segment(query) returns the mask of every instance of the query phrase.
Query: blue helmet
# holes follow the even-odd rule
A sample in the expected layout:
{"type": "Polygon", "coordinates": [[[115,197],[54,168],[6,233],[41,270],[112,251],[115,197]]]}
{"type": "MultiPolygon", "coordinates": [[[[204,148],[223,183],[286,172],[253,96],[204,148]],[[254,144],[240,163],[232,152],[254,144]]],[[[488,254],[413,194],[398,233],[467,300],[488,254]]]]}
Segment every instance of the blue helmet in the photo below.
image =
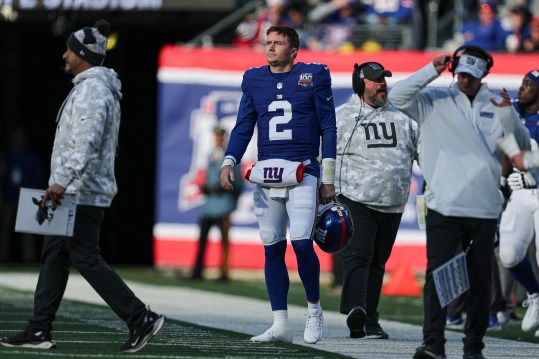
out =
{"type": "Polygon", "coordinates": [[[314,240],[321,249],[327,253],[337,253],[343,250],[348,244],[353,234],[354,228],[351,213],[348,207],[341,203],[333,203],[323,207],[317,218],[314,235],[314,240]]]}

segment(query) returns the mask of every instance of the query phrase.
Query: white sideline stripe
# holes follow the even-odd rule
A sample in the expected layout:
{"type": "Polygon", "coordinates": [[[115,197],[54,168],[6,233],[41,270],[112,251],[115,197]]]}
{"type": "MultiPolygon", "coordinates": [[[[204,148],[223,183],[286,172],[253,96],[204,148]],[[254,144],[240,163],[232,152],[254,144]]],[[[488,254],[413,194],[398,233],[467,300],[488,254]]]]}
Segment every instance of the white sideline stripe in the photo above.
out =
{"type": "MultiPolygon", "coordinates": [[[[198,242],[199,228],[198,224],[182,224],[158,223],[154,225],[153,231],[154,239],[159,240],[186,242],[198,242]]],[[[258,229],[232,226],[230,230],[230,241],[234,243],[253,244],[261,244],[258,229]]],[[[409,230],[401,229],[397,234],[396,245],[425,245],[426,242],[425,231],[417,230],[409,230]]],[[[209,234],[209,241],[214,242],[220,242],[220,231],[213,226],[209,234]]]]}
{"type": "MultiPolygon", "coordinates": [[[[240,86],[243,76],[244,71],[237,71],[217,70],[198,68],[188,68],[160,67],[157,76],[158,81],[164,83],[187,84],[199,84],[215,86],[240,86]]],[[[491,88],[500,88],[504,87],[510,90],[514,90],[518,89],[522,81],[522,74],[514,75],[490,74],[485,81],[488,83],[491,88]]],[[[351,88],[349,72],[331,72],[332,87],[337,88],[351,88]]],[[[449,72],[445,72],[429,85],[446,87],[450,86],[452,82],[457,80],[449,72]]],[[[387,84],[390,87],[397,82],[406,78],[412,73],[398,72],[393,72],[393,76],[386,78],[387,84]]]]}

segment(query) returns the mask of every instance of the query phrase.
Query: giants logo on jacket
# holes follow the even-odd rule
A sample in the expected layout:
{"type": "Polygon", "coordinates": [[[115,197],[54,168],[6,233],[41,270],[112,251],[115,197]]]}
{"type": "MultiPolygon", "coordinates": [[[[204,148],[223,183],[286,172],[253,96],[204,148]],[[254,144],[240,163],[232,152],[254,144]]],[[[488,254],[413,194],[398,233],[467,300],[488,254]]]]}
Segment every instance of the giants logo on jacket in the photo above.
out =
{"type": "Polygon", "coordinates": [[[365,129],[365,139],[367,142],[367,148],[395,147],[397,146],[397,136],[394,122],[389,123],[391,130],[391,132],[388,131],[386,123],[374,123],[369,123],[360,125],[365,129]],[[383,138],[380,136],[380,132],[382,134],[383,138]],[[372,138],[370,137],[372,132],[372,138]],[[371,143],[368,142],[371,141],[371,143]]]}

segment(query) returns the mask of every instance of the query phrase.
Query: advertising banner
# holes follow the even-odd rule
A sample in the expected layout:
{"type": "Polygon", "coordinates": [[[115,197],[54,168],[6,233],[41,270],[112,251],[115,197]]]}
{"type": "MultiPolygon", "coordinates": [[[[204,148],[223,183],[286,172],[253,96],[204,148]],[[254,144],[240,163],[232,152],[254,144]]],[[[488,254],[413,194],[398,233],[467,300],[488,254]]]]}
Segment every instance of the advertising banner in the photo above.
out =
{"type": "MultiPolygon", "coordinates": [[[[158,86],[158,111],[154,242],[154,265],[165,267],[191,267],[195,259],[199,230],[199,209],[205,199],[200,187],[203,183],[206,161],[214,143],[212,128],[217,124],[231,132],[235,123],[238,106],[242,94],[240,87],[244,71],[248,68],[267,65],[264,53],[247,49],[221,48],[210,49],[174,46],[170,45],[161,49],[157,76],[158,86]]],[[[438,53],[396,51],[375,53],[334,53],[300,50],[297,62],[318,62],[328,65],[331,72],[335,106],[343,104],[352,95],[351,76],[354,63],[377,61],[393,72],[393,77],[386,79],[389,87],[430,62],[438,53]]],[[[232,227],[230,232],[231,248],[230,260],[232,268],[259,269],[264,265],[263,246],[259,238],[256,220],[253,211],[252,184],[246,182],[237,209],[231,216],[232,227]]],[[[422,193],[423,182],[420,170],[416,165],[407,204],[393,253],[387,265],[389,271],[398,261],[408,261],[414,269],[420,270],[425,267],[425,231],[417,226],[416,195],[422,193]]],[[[505,88],[515,97],[523,76],[539,59],[537,55],[518,55],[494,54],[494,67],[486,80],[491,90],[496,93],[505,88]]],[[[206,257],[206,267],[220,267],[220,233],[215,227],[211,232],[206,257]]],[[[244,172],[256,161],[256,134],[240,164],[244,172]]],[[[436,86],[450,86],[455,80],[447,70],[431,85],[436,86]]],[[[332,257],[318,250],[322,271],[330,271],[332,267],[332,257]]],[[[290,269],[297,268],[293,251],[290,247],[287,253],[287,264],[290,269]]]]}

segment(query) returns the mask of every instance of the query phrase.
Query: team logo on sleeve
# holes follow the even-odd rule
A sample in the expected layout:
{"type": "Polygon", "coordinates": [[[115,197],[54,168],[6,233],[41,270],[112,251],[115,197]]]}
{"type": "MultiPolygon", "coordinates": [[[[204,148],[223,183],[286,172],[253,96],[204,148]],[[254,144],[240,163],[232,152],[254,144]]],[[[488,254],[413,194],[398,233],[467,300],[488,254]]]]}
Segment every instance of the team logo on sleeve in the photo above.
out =
{"type": "Polygon", "coordinates": [[[312,73],[302,73],[299,77],[298,85],[306,87],[313,86],[313,78],[312,73]]]}
{"type": "Polygon", "coordinates": [[[480,113],[480,117],[484,117],[492,119],[493,117],[494,119],[494,114],[493,112],[489,112],[481,111],[480,113]]]}

